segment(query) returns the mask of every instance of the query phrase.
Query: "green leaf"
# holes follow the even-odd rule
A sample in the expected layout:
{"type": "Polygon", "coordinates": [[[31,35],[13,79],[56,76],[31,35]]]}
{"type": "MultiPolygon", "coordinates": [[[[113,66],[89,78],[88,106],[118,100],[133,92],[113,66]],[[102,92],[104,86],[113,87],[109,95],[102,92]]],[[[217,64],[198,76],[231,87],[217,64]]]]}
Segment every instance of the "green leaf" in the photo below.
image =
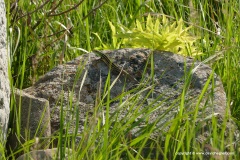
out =
{"type": "MultiPolygon", "coordinates": [[[[138,20],[137,19],[133,25],[132,26],[134,27],[129,28],[120,25],[120,27],[119,28],[123,31],[120,33],[115,35],[116,38],[121,38],[122,40],[123,47],[144,47],[148,48],[165,50],[184,55],[188,55],[189,51],[195,53],[191,55],[198,53],[198,50],[194,45],[197,39],[189,34],[188,31],[191,27],[191,26],[184,28],[184,22],[182,18],[179,20],[172,23],[170,23],[165,15],[162,16],[162,19],[155,19],[157,20],[152,19],[150,14],[149,14],[145,23],[145,26],[143,23],[138,20]]],[[[116,33],[115,28],[111,27],[112,28],[113,28],[116,33]]]]}
{"type": "Polygon", "coordinates": [[[151,32],[153,29],[153,25],[152,20],[150,14],[149,14],[147,18],[146,28],[148,32],[149,30],[151,32]]]}
{"type": "Polygon", "coordinates": [[[137,19],[136,21],[136,25],[137,29],[141,32],[143,32],[143,30],[141,24],[137,19]]]}
{"type": "Polygon", "coordinates": [[[116,29],[114,25],[109,21],[108,20],[109,24],[110,28],[111,28],[112,34],[113,48],[116,48],[117,44],[117,38],[115,37],[116,33],[116,29]]]}

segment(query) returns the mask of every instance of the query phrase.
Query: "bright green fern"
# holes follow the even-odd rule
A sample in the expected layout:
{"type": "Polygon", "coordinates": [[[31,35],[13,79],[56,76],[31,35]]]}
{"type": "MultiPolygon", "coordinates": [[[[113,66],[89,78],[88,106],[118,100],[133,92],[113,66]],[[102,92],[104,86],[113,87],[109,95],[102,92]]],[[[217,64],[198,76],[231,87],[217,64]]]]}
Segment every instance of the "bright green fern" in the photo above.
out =
{"type": "MultiPolygon", "coordinates": [[[[187,32],[192,26],[185,28],[184,25],[183,20],[181,19],[171,24],[168,19],[163,14],[162,19],[155,19],[157,20],[152,19],[150,15],[148,15],[146,23],[141,23],[138,19],[130,29],[120,24],[119,30],[121,30],[121,33],[117,33],[116,27],[110,22],[109,23],[112,33],[112,43],[110,46],[102,43],[102,47],[98,47],[98,49],[117,49],[121,47],[124,48],[128,47],[135,48],[148,48],[156,50],[160,50],[169,51],[186,56],[194,56],[202,54],[194,44],[198,38],[192,36],[187,32]]],[[[95,33],[99,40],[102,42],[100,37],[95,33]]]]}

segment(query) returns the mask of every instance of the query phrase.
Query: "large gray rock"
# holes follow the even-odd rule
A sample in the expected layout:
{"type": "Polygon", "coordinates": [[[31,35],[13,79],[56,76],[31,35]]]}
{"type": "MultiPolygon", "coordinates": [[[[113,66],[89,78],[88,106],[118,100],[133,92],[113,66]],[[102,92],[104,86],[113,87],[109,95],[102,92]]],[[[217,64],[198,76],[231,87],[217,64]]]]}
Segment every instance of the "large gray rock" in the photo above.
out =
{"type": "Polygon", "coordinates": [[[7,46],[7,37],[6,24],[5,5],[4,0],[0,0],[0,143],[3,144],[5,143],[7,130],[8,126],[9,115],[10,109],[9,110],[10,98],[10,89],[8,73],[8,62],[9,58],[7,46]]]}
{"type": "MultiPolygon", "coordinates": [[[[157,138],[160,134],[163,142],[167,133],[172,123],[170,122],[177,116],[181,116],[181,111],[185,115],[183,120],[179,122],[179,126],[184,126],[184,121],[188,121],[198,128],[196,132],[196,141],[202,144],[210,143],[211,135],[211,129],[209,129],[209,124],[214,116],[218,123],[218,129],[221,130],[225,120],[229,115],[230,111],[226,106],[226,97],[223,86],[219,78],[208,65],[202,64],[192,59],[168,52],[164,51],[153,51],[146,49],[121,49],[112,51],[104,51],[104,53],[111,57],[116,65],[123,66],[126,71],[140,83],[137,83],[129,78],[125,79],[123,73],[117,81],[113,81],[118,77],[117,73],[111,72],[111,82],[115,83],[111,89],[110,97],[114,98],[123,92],[123,90],[128,91],[136,87],[140,87],[136,90],[132,90],[132,93],[122,100],[120,106],[119,101],[112,101],[110,108],[111,119],[117,120],[123,125],[132,121],[132,128],[129,132],[129,137],[136,137],[143,134],[141,128],[146,126],[156,125],[153,133],[150,137],[157,138]],[[204,95],[199,102],[200,96],[211,74],[212,77],[204,95]],[[191,77],[187,89],[183,91],[184,86],[188,83],[186,80],[188,76],[191,77]],[[148,61],[152,55],[154,66],[151,66],[148,61]],[[195,107],[198,107],[198,111],[195,116],[195,107]],[[140,114],[137,118],[132,115],[140,114]],[[132,101],[126,100],[133,97],[132,101]],[[182,104],[181,98],[185,99],[182,104]],[[193,69],[197,66],[200,66],[195,70],[193,69]],[[184,91],[185,96],[181,97],[184,91]],[[142,86],[145,90],[141,91],[142,86]],[[117,110],[119,114],[115,114],[117,110]]],[[[56,131],[60,128],[61,118],[59,116],[63,108],[64,122],[64,126],[72,126],[73,132],[76,127],[76,123],[74,117],[79,114],[78,130],[79,134],[83,131],[86,120],[86,115],[90,116],[102,115],[101,111],[97,114],[94,110],[94,106],[98,106],[100,96],[103,97],[104,85],[106,83],[109,71],[109,67],[94,54],[90,54],[81,56],[70,62],[56,67],[45,75],[33,86],[24,90],[26,92],[37,97],[48,99],[50,104],[51,112],[51,122],[52,132],[56,131]]],[[[226,141],[229,145],[227,138],[230,138],[229,134],[234,130],[234,123],[228,120],[226,132],[226,141]]],[[[95,120],[89,122],[89,127],[97,119],[102,117],[95,117],[95,120]]],[[[67,128],[68,133],[72,130],[67,128]]],[[[184,127],[178,129],[183,131],[184,127]]]]}

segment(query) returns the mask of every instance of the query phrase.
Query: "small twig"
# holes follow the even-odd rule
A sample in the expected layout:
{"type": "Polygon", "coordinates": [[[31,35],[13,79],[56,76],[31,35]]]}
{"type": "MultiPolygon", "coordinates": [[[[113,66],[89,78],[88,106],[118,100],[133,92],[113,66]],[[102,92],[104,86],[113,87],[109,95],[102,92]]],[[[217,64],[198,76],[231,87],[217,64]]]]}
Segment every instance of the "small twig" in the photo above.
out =
{"type": "MultiPolygon", "coordinates": [[[[49,46],[50,46],[56,42],[64,37],[66,33],[63,34],[59,36],[59,37],[52,41],[51,42],[51,43],[46,45],[44,48],[44,50],[49,46]]],[[[70,29],[72,28],[71,26],[70,29]]],[[[66,29],[65,32],[67,31],[66,29]]],[[[56,35],[55,33],[54,35],[56,35]]],[[[52,36],[53,36],[53,35],[52,34],[52,36]]]]}
{"type": "Polygon", "coordinates": [[[41,20],[38,20],[36,24],[31,28],[34,30],[35,30],[40,23],[41,23],[43,19],[39,19],[41,20]]]}
{"type": "MultiPolygon", "coordinates": [[[[67,32],[71,32],[71,31],[73,27],[72,25],[71,27],[70,27],[66,29],[64,29],[53,34],[46,36],[47,38],[48,36],[48,38],[53,36],[62,32],[69,31],[67,32]]],[[[45,38],[45,37],[41,37],[44,38],[45,38]]]]}
{"type": "Polygon", "coordinates": [[[51,1],[49,0],[46,1],[46,2],[41,5],[33,11],[25,14],[19,17],[16,21],[17,21],[22,18],[34,13],[35,12],[36,12],[41,9],[48,3],[51,1]]]}
{"type": "Polygon", "coordinates": [[[101,4],[94,8],[89,12],[88,13],[87,15],[82,18],[82,20],[85,20],[88,16],[94,12],[99,8],[105,3],[109,0],[105,0],[105,1],[101,3],[101,4]]]}
{"type": "Polygon", "coordinates": [[[64,14],[71,11],[72,10],[76,9],[84,0],[81,1],[75,5],[73,5],[75,6],[67,10],[56,14],[52,14],[48,15],[48,17],[57,16],[64,14]]]}
{"type": "Polygon", "coordinates": [[[61,0],[55,7],[51,9],[51,11],[46,14],[49,15],[55,11],[60,5],[63,1],[64,0],[61,0]]]}
{"type": "MultiPolygon", "coordinates": [[[[73,26],[70,27],[66,29],[61,30],[57,32],[43,37],[44,36],[40,37],[37,38],[45,39],[43,38],[48,38],[54,36],[58,34],[66,31],[71,32],[71,31],[73,28],[73,26]]],[[[28,42],[29,42],[33,40],[28,40],[28,42]]]]}
{"type": "MultiPolygon", "coordinates": [[[[49,15],[56,10],[63,1],[64,0],[61,0],[55,7],[51,9],[52,10],[45,15],[49,15]]],[[[36,27],[42,22],[43,18],[39,20],[38,20],[36,24],[31,28],[33,29],[34,31],[36,27]]]]}

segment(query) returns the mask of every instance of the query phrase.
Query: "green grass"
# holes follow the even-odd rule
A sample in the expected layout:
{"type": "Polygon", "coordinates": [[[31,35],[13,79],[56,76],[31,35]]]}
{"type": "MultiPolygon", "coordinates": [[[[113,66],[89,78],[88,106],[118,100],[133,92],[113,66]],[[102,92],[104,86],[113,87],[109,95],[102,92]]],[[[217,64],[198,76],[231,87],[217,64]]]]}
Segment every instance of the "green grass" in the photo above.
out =
{"type": "MultiPolygon", "coordinates": [[[[95,48],[109,48],[114,49],[124,47],[119,38],[114,37],[109,21],[115,26],[124,26],[128,28],[133,28],[137,19],[141,24],[145,24],[147,18],[146,13],[151,13],[157,15],[166,14],[172,22],[182,18],[186,27],[192,25],[189,34],[200,39],[194,44],[204,55],[196,58],[202,61],[212,56],[215,58],[211,61],[211,65],[215,72],[220,76],[223,83],[227,98],[227,107],[230,108],[232,116],[240,128],[240,84],[239,80],[240,70],[240,44],[239,40],[240,32],[240,16],[239,14],[240,2],[231,0],[222,3],[218,9],[214,11],[212,6],[218,6],[211,1],[205,1],[201,3],[196,0],[191,3],[198,12],[199,18],[195,17],[191,18],[189,5],[187,1],[158,0],[142,1],[139,0],[103,1],[101,5],[98,0],[84,0],[78,7],[73,9],[65,14],[63,12],[79,3],[79,1],[73,0],[64,0],[63,2],[47,3],[43,7],[39,8],[45,1],[18,0],[18,10],[14,8],[10,14],[10,6],[14,1],[6,1],[8,25],[8,36],[10,48],[11,60],[10,62],[12,79],[11,80],[12,87],[25,88],[33,84],[42,75],[57,65],[68,61],[84,53],[83,50],[90,51],[95,48]],[[214,19],[218,19],[218,22],[221,27],[221,36],[217,35],[214,19]],[[60,15],[50,16],[50,11],[58,3],[60,3],[56,10],[60,15]]],[[[73,142],[71,145],[74,151],[72,159],[119,159],[123,155],[131,159],[143,159],[141,151],[145,148],[149,148],[149,152],[155,152],[158,157],[163,157],[166,159],[193,159],[197,158],[201,159],[199,155],[190,156],[188,155],[178,156],[173,153],[182,152],[198,152],[203,148],[196,143],[194,135],[200,129],[193,123],[198,113],[198,104],[194,112],[194,116],[191,120],[187,119],[188,113],[184,112],[185,101],[184,98],[187,91],[188,83],[186,83],[181,96],[180,104],[180,113],[168,124],[172,124],[169,132],[162,134],[166,135],[165,143],[158,139],[153,139],[149,136],[155,129],[155,123],[147,125],[141,129],[141,136],[130,138],[125,135],[131,135],[131,129],[137,126],[134,121],[142,112],[146,115],[145,119],[149,119],[148,115],[156,109],[159,104],[157,100],[150,104],[151,110],[146,110],[140,111],[137,106],[143,104],[147,97],[145,97],[142,101],[138,101],[139,93],[143,88],[136,90],[134,94],[127,100],[120,100],[120,108],[130,106],[131,113],[125,119],[115,123],[117,112],[113,115],[108,114],[111,100],[109,96],[104,97],[106,101],[100,100],[96,107],[100,113],[104,106],[106,107],[105,119],[99,116],[94,117],[99,121],[88,127],[86,123],[84,131],[80,136],[75,131],[75,135],[66,135],[59,131],[59,137],[51,137],[57,139],[61,142],[65,138],[65,144],[59,143],[59,148],[63,148],[73,139],[77,136],[82,137],[79,146],[73,142]],[[113,129],[109,131],[111,125],[113,129]]],[[[213,141],[212,146],[221,150],[224,148],[224,133],[225,127],[223,123],[221,135],[217,132],[216,119],[213,118],[211,123],[213,141]]],[[[13,151],[10,157],[14,157],[16,153],[20,150],[28,151],[34,143],[30,140],[17,151],[13,151]]],[[[236,151],[232,146],[230,151],[235,153],[230,159],[239,159],[239,143],[236,151]]],[[[107,83],[105,92],[109,94],[110,84],[107,83]]],[[[205,91],[204,89],[198,100],[200,102],[205,91]]],[[[16,109],[13,102],[11,109],[12,113],[16,109]]],[[[121,33],[120,28],[116,27],[116,33],[121,33]]],[[[64,153],[64,149],[60,149],[61,157],[64,153]]],[[[174,108],[174,103],[169,105],[174,108]]],[[[165,117],[159,116],[159,120],[165,117]]],[[[127,94],[123,92],[123,96],[127,94]]]]}

